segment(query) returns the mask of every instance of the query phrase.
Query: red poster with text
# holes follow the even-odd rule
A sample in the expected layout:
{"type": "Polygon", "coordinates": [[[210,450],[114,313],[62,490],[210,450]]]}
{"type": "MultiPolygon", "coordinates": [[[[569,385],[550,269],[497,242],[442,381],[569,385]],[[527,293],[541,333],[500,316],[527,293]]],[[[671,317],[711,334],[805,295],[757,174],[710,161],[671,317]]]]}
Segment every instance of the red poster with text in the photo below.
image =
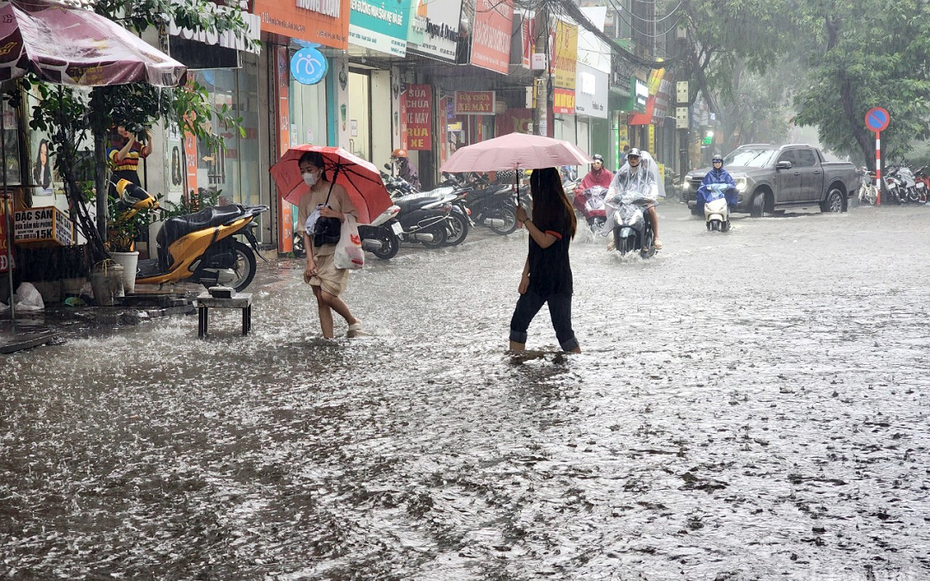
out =
{"type": "MultiPolygon", "coordinates": [[[[278,46],[276,57],[276,82],[278,102],[277,112],[278,124],[278,156],[284,156],[290,145],[289,92],[289,55],[287,46],[278,46]]],[[[293,251],[293,231],[294,225],[293,204],[283,201],[288,192],[279,192],[278,207],[280,217],[278,233],[278,251],[284,253],[293,251]]]]}
{"type": "Polygon", "coordinates": [[[431,124],[431,85],[408,85],[405,98],[407,125],[407,149],[414,150],[432,150],[431,124]]]}

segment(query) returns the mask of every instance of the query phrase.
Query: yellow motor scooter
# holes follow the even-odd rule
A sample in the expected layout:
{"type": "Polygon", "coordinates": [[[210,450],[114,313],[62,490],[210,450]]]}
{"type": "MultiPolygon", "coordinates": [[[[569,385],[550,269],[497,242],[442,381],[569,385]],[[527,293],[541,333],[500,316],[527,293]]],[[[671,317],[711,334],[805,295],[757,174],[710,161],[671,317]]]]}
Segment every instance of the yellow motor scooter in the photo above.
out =
{"type": "MultiPolygon", "coordinates": [[[[254,219],[269,208],[264,205],[247,206],[237,205],[209,207],[195,213],[167,219],[156,234],[157,259],[140,260],[135,283],[161,285],[187,280],[201,283],[207,288],[219,285],[232,287],[239,293],[249,285],[255,276],[258,243],[253,230],[258,226],[254,219]],[[239,240],[245,238],[248,245],[239,240]]],[[[158,201],[142,188],[126,180],[120,180],[115,185],[118,196],[119,220],[129,219],[143,209],[158,209],[158,201]]]]}

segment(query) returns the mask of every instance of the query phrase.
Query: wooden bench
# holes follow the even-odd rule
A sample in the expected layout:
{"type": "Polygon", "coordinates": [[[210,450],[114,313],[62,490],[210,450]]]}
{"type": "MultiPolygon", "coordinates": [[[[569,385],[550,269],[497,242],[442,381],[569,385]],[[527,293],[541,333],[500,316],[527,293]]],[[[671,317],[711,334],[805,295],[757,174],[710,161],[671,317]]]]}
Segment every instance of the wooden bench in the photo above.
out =
{"type": "Polygon", "coordinates": [[[208,312],[209,308],[237,308],[242,309],[242,335],[248,335],[251,330],[252,293],[236,293],[230,298],[220,298],[211,296],[209,292],[204,292],[197,296],[197,304],[199,316],[199,321],[198,336],[202,338],[206,337],[208,333],[208,312]]]}

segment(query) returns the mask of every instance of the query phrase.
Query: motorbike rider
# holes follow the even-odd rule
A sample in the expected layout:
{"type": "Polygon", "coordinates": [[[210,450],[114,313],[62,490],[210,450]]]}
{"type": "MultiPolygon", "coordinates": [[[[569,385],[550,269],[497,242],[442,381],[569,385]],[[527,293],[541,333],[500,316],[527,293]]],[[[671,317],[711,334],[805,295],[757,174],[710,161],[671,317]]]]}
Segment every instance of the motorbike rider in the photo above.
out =
{"type": "MultiPolygon", "coordinates": [[[[644,193],[649,198],[656,200],[660,191],[657,176],[657,171],[648,165],[655,163],[649,154],[637,148],[631,148],[626,156],[627,162],[614,176],[609,189],[613,191],[620,192],[633,188],[644,193]],[[642,157],[647,157],[644,164],[642,157]]],[[[650,215],[653,232],[654,247],[657,251],[663,247],[659,239],[657,214],[655,208],[655,204],[650,204],[646,209],[650,215]]]]}
{"type": "Polygon", "coordinates": [[[708,186],[712,184],[726,184],[728,187],[725,195],[731,212],[736,209],[737,201],[737,197],[736,184],[728,172],[723,167],[723,157],[719,154],[715,154],[712,159],[712,169],[704,177],[696,195],[696,205],[699,215],[703,215],[703,209],[708,191],[708,186]]]}
{"type": "Polygon", "coordinates": [[[396,167],[398,176],[408,182],[414,190],[419,191],[420,185],[418,177],[418,173],[416,168],[409,159],[407,150],[399,148],[392,151],[391,163],[396,167]]]}
{"type": "Polygon", "coordinates": [[[584,177],[579,187],[578,191],[583,191],[594,186],[601,186],[608,189],[614,176],[612,172],[604,167],[604,158],[599,154],[594,154],[590,170],[584,177]]]}

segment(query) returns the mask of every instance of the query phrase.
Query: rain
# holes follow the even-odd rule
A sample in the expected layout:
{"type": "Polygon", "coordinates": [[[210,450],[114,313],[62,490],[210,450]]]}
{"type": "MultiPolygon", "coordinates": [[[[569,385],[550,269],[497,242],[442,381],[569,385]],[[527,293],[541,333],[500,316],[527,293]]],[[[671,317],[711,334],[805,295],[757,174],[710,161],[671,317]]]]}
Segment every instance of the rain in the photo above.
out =
{"type": "Polygon", "coordinates": [[[525,229],[503,237],[479,227],[459,246],[434,251],[409,243],[390,262],[373,259],[352,275],[344,298],[365,325],[366,335],[346,340],[344,322],[337,320],[335,341],[321,339],[312,294],[302,280],[302,260],[282,258],[261,264],[254,284],[253,334],[242,337],[238,312],[211,311],[210,338],[198,340],[196,316],[169,317],[111,330],[78,325],[62,329],[66,342],[0,358],[0,579],[132,579],[399,580],[924,579],[930,570],[927,486],[928,459],[926,358],[930,239],[921,207],[860,207],[841,214],[795,211],[759,219],[736,215],[730,233],[711,233],[678,202],[658,206],[665,248],[652,259],[624,258],[606,250],[606,240],[581,229],[570,248],[575,282],[573,322],[583,353],[562,354],[545,312],[533,321],[525,354],[506,353],[507,330],[527,245],[525,229]]]}

